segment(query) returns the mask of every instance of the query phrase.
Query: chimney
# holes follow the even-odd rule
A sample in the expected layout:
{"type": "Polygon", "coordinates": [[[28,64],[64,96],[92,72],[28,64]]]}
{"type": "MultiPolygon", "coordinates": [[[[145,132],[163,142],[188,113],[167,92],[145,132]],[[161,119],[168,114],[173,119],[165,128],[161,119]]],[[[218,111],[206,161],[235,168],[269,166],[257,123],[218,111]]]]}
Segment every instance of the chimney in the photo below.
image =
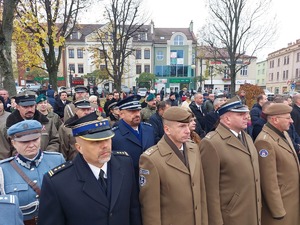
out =
{"type": "Polygon", "coordinates": [[[150,24],[151,26],[151,34],[154,34],[154,23],[152,19],[150,24]]]}
{"type": "Polygon", "coordinates": [[[192,32],[193,32],[193,21],[192,19],[189,25],[189,31],[192,32]]]}

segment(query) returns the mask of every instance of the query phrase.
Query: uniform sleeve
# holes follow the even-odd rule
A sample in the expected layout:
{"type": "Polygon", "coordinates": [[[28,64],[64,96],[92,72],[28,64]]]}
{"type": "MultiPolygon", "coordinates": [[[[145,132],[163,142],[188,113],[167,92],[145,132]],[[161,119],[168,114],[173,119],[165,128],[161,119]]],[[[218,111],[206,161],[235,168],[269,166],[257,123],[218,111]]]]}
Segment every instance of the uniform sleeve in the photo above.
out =
{"type": "Polygon", "coordinates": [[[161,219],[160,214],[161,216],[160,199],[160,178],[157,169],[155,165],[147,155],[142,154],[140,160],[139,167],[140,165],[140,200],[142,217],[143,225],[161,225],[161,219]]]}
{"type": "Polygon", "coordinates": [[[223,222],[221,208],[219,187],[220,171],[220,162],[219,157],[214,145],[208,139],[202,139],[200,146],[200,150],[203,170],[207,200],[208,222],[208,224],[213,225],[223,225],[223,222]]]}
{"type": "Polygon", "coordinates": [[[279,187],[277,178],[276,159],[276,154],[274,149],[272,145],[266,140],[258,140],[255,142],[255,146],[258,152],[258,153],[263,149],[269,152],[267,156],[263,157],[259,155],[259,161],[261,181],[262,193],[264,197],[266,203],[271,213],[274,218],[279,218],[285,216],[286,212],[283,203],[279,187]]]}
{"type": "Polygon", "coordinates": [[[58,134],[59,132],[59,137],[60,147],[59,152],[63,154],[63,157],[67,160],[69,160],[70,152],[69,143],[70,145],[70,137],[64,128],[63,125],[59,128],[58,134]]]}
{"type": "Polygon", "coordinates": [[[56,192],[53,184],[48,174],[45,174],[43,180],[41,191],[41,194],[39,206],[38,221],[38,225],[65,225],[66,223],[61,205],[56,192]]]}
{"type": "Polygon", "coordinates": [[[56,128],[53,120],[49,120],[49,123],[51,123],[50,127],[49,136],[49,141],[47,146],[46,149],[48,151],[58,152],[59,150],[60,145],[59,143],[59,139],[58,132],[56,128]]]}
{"type": "Polygon", "coordinates": [[[12,150],[13,148],[10,144],[6,133],[7,131],[5,127],[5,125],[1,125],[0,128],[0,141],[1,145],[0,150],[0,160],[8,158],[14,155],[12,150]]]}

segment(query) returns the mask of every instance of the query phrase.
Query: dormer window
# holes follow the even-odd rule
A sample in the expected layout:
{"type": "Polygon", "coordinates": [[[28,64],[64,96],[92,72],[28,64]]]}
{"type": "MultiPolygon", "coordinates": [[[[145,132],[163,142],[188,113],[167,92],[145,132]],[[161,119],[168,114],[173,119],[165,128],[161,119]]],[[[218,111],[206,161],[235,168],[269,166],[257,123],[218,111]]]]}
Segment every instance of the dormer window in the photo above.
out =
{"type": "Polygon", "coordinates": [[[174,45],[183,45],[183,42],[184,40],[183,36],[179,35],[176,35],[174,39],[174,45]]]}
{"type": "Polygon", "coordinates": [[[72,33],[70,36],[70,39],[73,39],[78,40],[79,38],[79,32],[77,31],[75,31],[73,32],[72,33]]]}

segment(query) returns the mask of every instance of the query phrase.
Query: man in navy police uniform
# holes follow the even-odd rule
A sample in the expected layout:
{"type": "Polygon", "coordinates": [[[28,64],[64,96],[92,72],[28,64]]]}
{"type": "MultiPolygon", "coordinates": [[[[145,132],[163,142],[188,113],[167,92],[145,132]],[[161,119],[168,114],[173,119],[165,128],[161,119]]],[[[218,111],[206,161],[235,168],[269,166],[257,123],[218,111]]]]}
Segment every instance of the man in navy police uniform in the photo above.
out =
{"type": "Polygon", "coordinates": [[[83,117],[69,124],[76,139],[75,146],[79,152],[75,159],[51,170],[45,175],[42,187],[38,225],[81,225],[85,224],[90,225],[141,225],[141,219],[137,188],[133,169],[132,160],[126,152],[112,152],[111,149],[112,138],[114,134],[111,130],[108,120],[98,116],[96,111],[83,117]]]}
{"type": "Polygon", "coordinates": [[[125,151],[132,157],[137,181],[139,176],[139,159],[141,154],[146,150],[154,145],[155,145],[155,141],[154,130],[151,124],[143,122],[141,122],[141,116],[140,114],[141,106],[140,102],[141,96],[137,95],[133,95],[124,99],[117,103],[120,111],[119,114],[121,119],[116,127],[113,128],[115,135],[112,140],[113,144],[113,150],[125,151]]]}

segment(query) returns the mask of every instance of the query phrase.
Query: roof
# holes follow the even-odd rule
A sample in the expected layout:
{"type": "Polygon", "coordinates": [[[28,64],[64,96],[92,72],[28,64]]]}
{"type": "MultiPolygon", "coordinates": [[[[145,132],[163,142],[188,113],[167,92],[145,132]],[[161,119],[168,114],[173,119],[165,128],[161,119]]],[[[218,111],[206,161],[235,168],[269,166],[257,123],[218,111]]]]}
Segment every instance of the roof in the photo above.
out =
{"type": "Polygon", "coordinates": [[[177,32],[181,32],[181,33],[185,34],[188,40],[193,40],[193,43],[197,44],[197,40],[193,32],[190,31],[189,28],[155,28],[154,31],[154,43],[159,43],[166,44],[168,39],[169,40],[170,40],[173,34],[177,32]]]}

